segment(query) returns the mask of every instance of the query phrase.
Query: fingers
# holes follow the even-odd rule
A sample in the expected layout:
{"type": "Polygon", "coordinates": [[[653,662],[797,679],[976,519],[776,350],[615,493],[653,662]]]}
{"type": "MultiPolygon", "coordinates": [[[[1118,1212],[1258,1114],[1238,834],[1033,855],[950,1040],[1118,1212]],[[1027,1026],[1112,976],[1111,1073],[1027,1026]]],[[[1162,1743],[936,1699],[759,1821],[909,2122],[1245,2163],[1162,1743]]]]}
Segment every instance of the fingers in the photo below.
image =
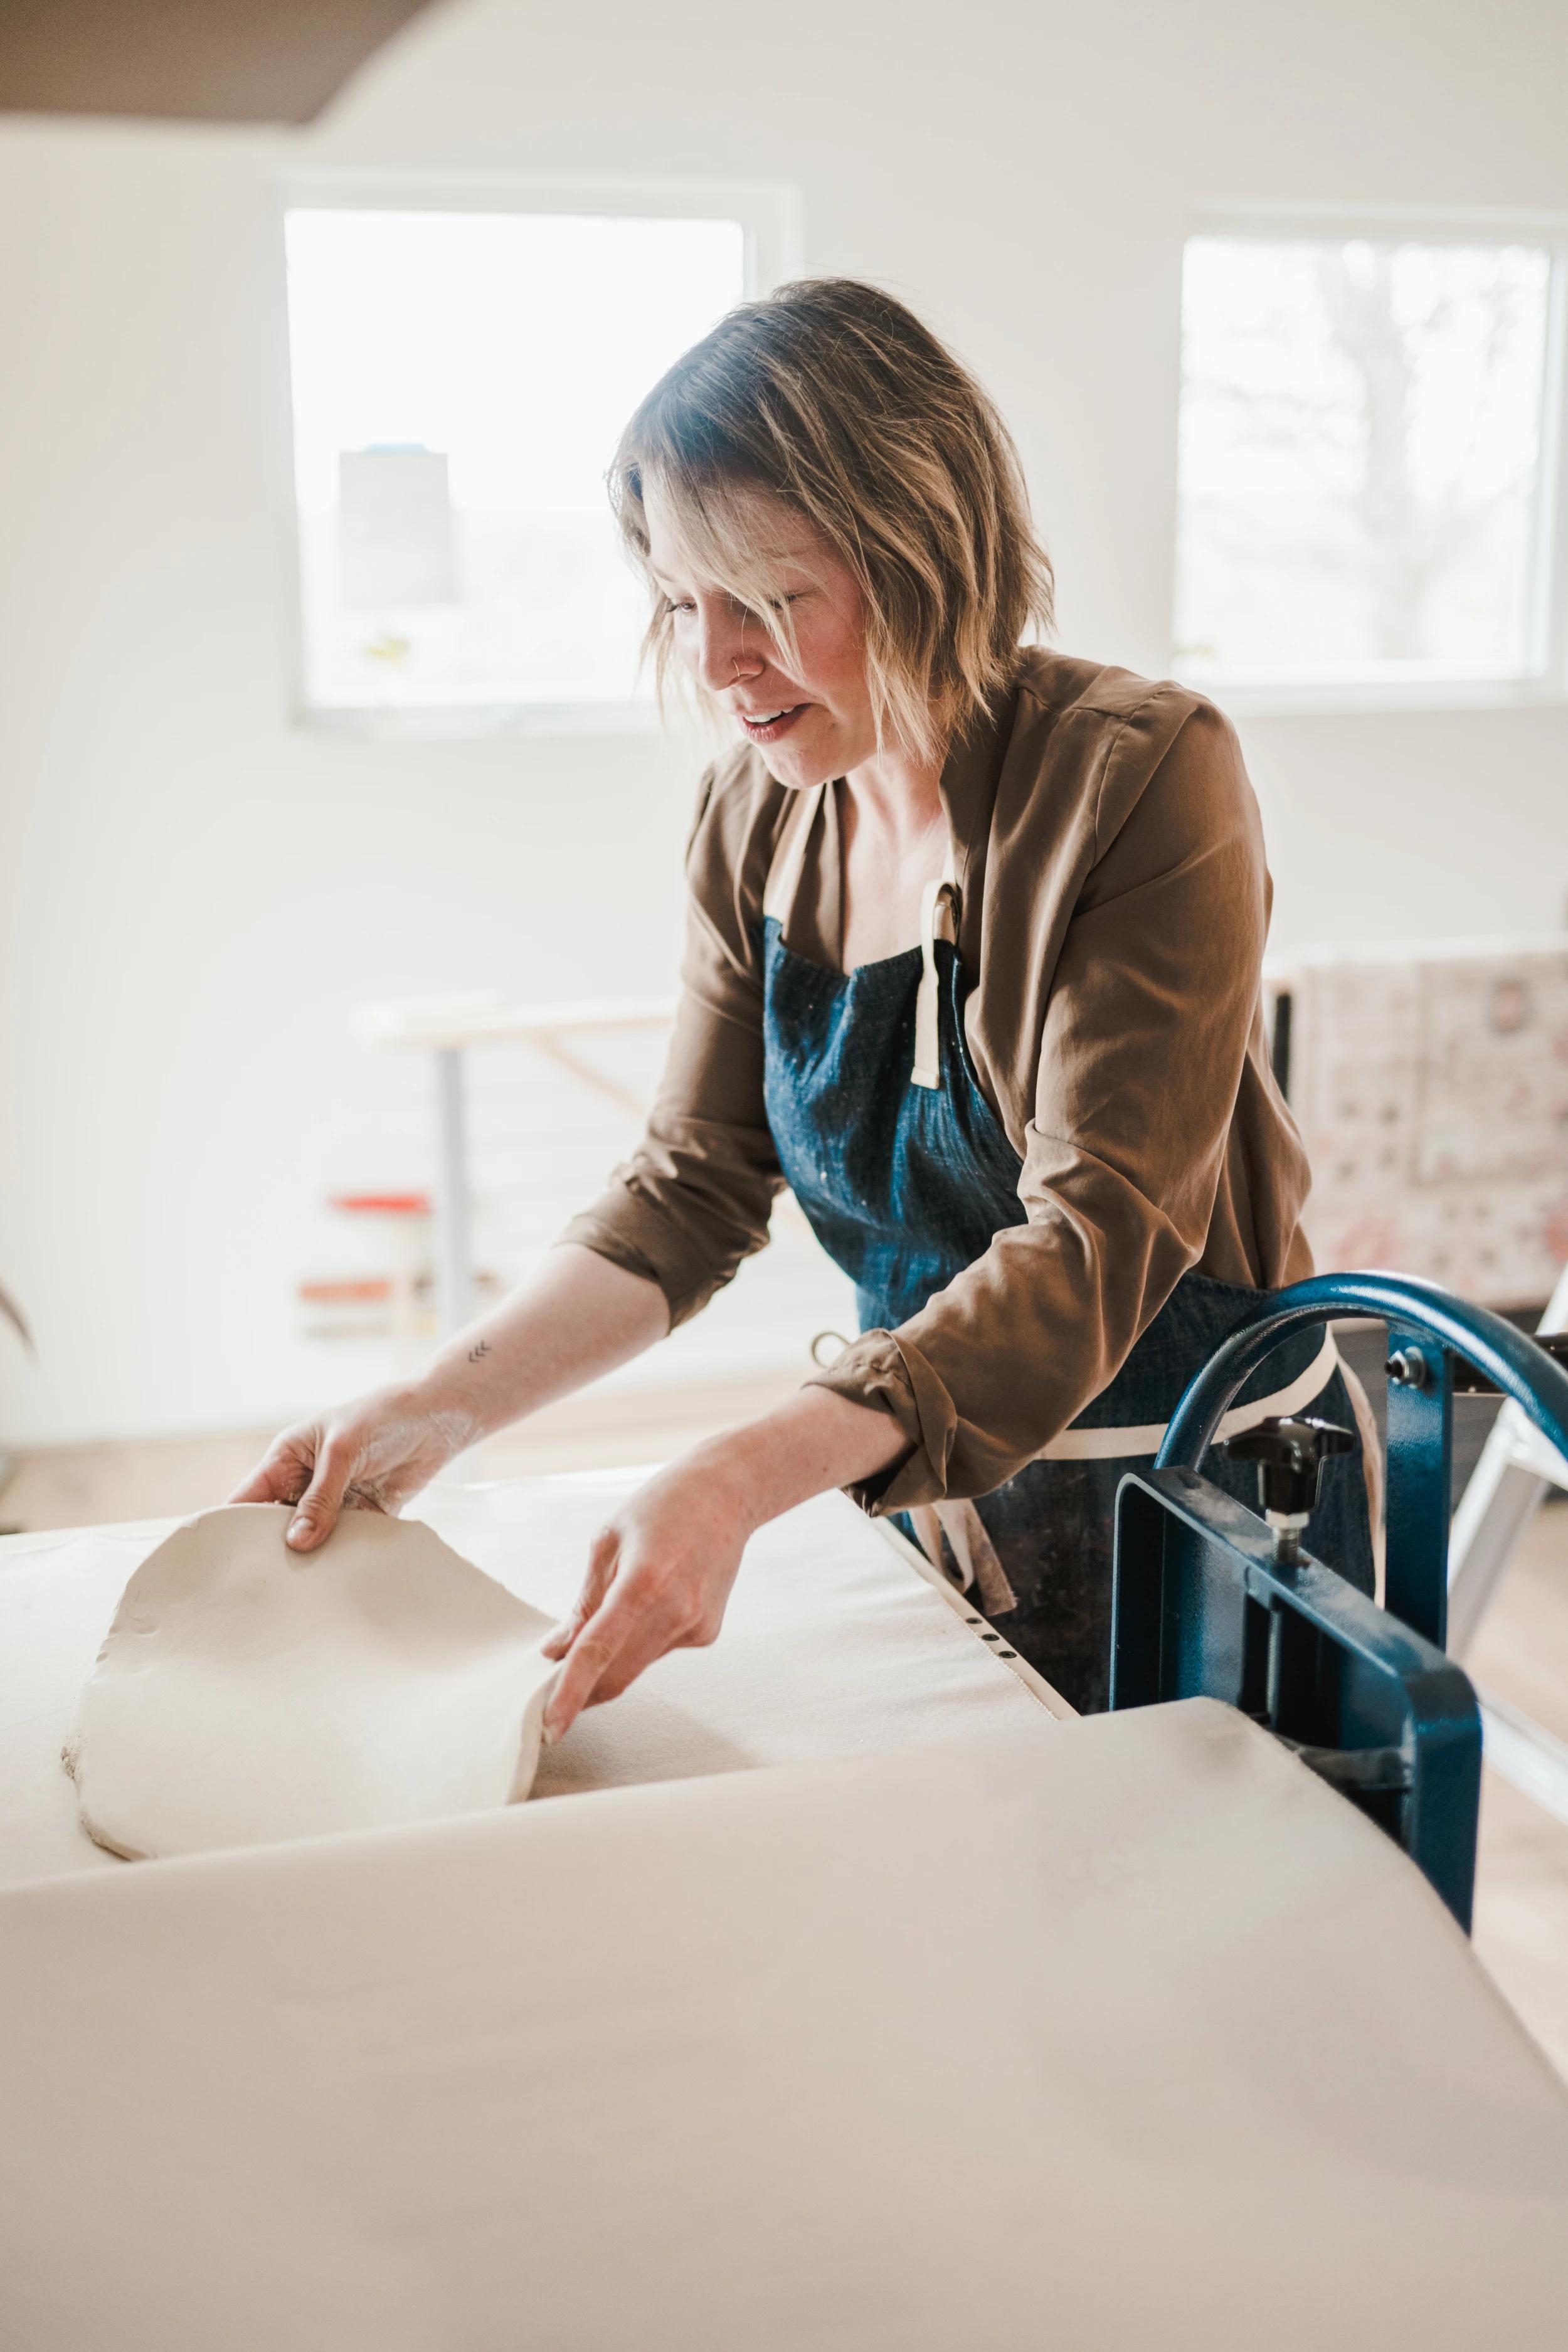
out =
{"type": "Polygon", "coordinates": [[[542,1735],[545,1746],[552,1745],[563,1738],[587,1702],[618,1641],[617,1629],[610,1619],[606,1642],[605,1620],[597,1621],[592,1629],[580,1634],[570,1650],[547,1707],[542,1735]]]}
{"type": "Polygon", "coordinates": [[[280,1491],[287,1481],[280,1468],[264,1461],[254,1469],[246,1480],[233,1490],[226,1499],[230,1505],[288,1502],[295,1499],[294,1493],[280,1491]]]}
{"type": "Polygon", "coordinates": [[[676,1636],[650,1620],[634,1599],[617,1595],[576,1638],[568,1653],[544,1719],[543,1738],[550,1745],[563,1738],[584,1707],[624,1690],[645,1667],[674,1645],[676,1636]]]}
{"type": "Polygon", "coordinates": [[[584,1706],[625,1688],[639,1673],[683,1638],[680,1613],[655,1601],[646,1580],[631,1576],[621,1585],[572,1642],[546,1714],[543,1736],[548,1745],[561,1739],[584,1706]]]}
{"type": "Polygon", "coordinates": [[[329,1437],[316,1454],[313,1474],[286,1532],[286,1541],[293,1549],[305,1551],[318,1547],[331,1533],[337,1521],[360,1452],[359,1446],[329,1437]]]}
{"type": "Polygon", "coordinates": [[[583,1588],[569,1617],[541,1645],[545,1657],[563,1658],[584,1628],[599,1609],[613,1582],[619,1549],[619,1538],[613,1527],[602,1529],[594,1540],[583,1588]]]}
{"type": "Polygon", "coordinates": [[[623,1559],[622,1571],[607,1599],[572,1640],[543,1722],[545,1744],[558,1742],[584,1706],[601,1704],[622,1694],[647,1667],[674,1648],[704,1644],[716,1637],[719,1619],[710,1617],[685,1580],[670,1581],[651,1566],[627,1566],[623,1559]]]}
{"type": "Polygon", "coordinates": [[[252,1503],[294,1503],[310,1481],[312,1455],[309,1453],[301,1454],[295,1440],[286,1436],[279,1440],[240,1486],[226,1498],[231,1505],[252,1503]]]}
{"type": "Polygon", "coordinates": [[[706,1645],[714,1636],[696,1631],[674,1634],[655,1631],[644,1624],[636,1636],[624,1644],[599,1677],[584,1705],[595,1707],[619,1697],[646,1669],[674,1649],[706,1645]]]}

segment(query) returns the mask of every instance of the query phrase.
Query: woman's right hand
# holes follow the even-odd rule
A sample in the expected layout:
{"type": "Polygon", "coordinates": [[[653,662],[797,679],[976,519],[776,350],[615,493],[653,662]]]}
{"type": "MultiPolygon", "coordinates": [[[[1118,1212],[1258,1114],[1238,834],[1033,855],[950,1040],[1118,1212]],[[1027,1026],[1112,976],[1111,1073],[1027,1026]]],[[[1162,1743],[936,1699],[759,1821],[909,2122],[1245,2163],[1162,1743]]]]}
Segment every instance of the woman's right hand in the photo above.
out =
{"type": "Polygon", "coordinates": [[[367,1508],[395,1514],[451,1460],[482,1433],[476,1422],[458,1409],[437,1406],[417,1386],[380,1389],[280,1433],[251,1475],[228,1498],[233,1503],[280,1503],[298,1507],[285,1534],[289,1546],[303,1552],[317,1547],[330,1535],[342,1508],[367,1508]]]}

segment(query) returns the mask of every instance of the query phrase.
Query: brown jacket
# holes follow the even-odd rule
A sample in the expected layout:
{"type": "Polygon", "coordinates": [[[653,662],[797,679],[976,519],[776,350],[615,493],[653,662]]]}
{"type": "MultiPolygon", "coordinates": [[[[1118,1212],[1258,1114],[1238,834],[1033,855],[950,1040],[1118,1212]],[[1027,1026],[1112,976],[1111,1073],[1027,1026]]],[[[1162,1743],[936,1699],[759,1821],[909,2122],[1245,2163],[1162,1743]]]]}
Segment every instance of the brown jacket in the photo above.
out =
{"type": "MultiPolygon", "coordinates": [[[[910,1452],[856,1497],[879,1513],[994,1488],[1069,1423],[1110,1381],[1183,1274],[1193,1267],[1223,1282],[1273,1287],[1312,1270],[1298,1219],[1310,1181],[1300,1138],[1269,1071],[1258,979],[1272,898],[1257,807],[1229,722],[1189,689],[1028,648],[1008,705],[954,745],[941,782],[954,845],[968,1039],[983,1088],[1024,1163],[1017,1192],[1026,1222],[999,1233],[985,1254],[895,1332],[871,1331],[854,1342],[819,1384],[895,1414],[910,1452]]],[[[742,746],[704,777],[688,860],[690,903],[683,995],[664,1080],[641,1147],[566,1236],[660,1284],[676,1323],[696,1312],[766,1238],[770,1203],[781,1182],[763,1101],[761,899],[789,795],[742,746]]],[[[797,952],[837,962],[840,884],[836,799],[832,793],[784,931],[797,952]]]]}

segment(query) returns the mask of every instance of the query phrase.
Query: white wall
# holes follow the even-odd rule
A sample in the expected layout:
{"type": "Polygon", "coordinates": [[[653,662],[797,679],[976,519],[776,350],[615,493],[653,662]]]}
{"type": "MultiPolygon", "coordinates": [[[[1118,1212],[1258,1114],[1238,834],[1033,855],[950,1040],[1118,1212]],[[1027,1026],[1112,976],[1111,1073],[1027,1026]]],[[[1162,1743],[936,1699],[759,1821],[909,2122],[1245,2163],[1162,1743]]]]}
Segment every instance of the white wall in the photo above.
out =
{"type": "MultiPolygon", "coordinates": [[[[1179,247],[1194,205],[1233,196],[1568,209],[1568,17],[1551,1],[1321,0],[1263,12],[1250,0],[983,0],[886,8],[834,0],[748,12],[713,0],[548,11],[513,0],[437,10],[377,61],[324,123],[301,136],[13,121],[0,130],[0,890],[4,890],[0,1265],[35,1312],[44,1360],[28,1370],[1,1336],[0,1430],[14,1442],[267,1421],[362,1378],[358,1357],[298,1339],[292,1286],[331,1246],[318,1204],[328,1185],[423,1174],[418,1071],[361,1054],[346,1039],[349,1009],[369,996],[489,986],[534,998],[666,984],[677,941],[679,846],[693,753],[633,737],[386,746],[311,735],[288,721],[287,445],[274,174],[336,163],[748,176],[802,186],[808,267],[875,275],[914,300],[991,383],[1017,429],[1060,576],[1063,644],[1158,672],[1167,664],[1179,247]]],[[[1553,927],[1568,884],[1568,709],[1520,713],[1275,719],[1244,728],[1279,880],[1276,940],[1553,927]]]]}

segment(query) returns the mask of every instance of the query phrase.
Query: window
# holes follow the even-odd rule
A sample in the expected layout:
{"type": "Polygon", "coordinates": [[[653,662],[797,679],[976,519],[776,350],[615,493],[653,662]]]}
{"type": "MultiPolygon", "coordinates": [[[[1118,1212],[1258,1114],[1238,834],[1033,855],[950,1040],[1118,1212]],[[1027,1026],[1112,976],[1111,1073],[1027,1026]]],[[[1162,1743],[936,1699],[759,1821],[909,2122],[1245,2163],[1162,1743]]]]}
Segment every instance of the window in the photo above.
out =
{"type": "Polygon", "coordinates": [[[604,476],[622,424],[665,368],[735,302],[780,273],[778,206],[765,194],[694,200],[672,210],[619,194],[613,203],[542,202],[537,194],[444,187],[432,200],[406,184],[366,193],[351,185],[300,192],[285,207],[305,707],[317,717],[442,730],[572,712],[603,723],[637,709],[645,595],[620,552],[607,507],[604,476]]]}
{"type": "Polygon", "coordinates": [[[1188,241],[1184,272],[1175,633],[1177,667],[1193,681],[1227,686],[1347,686],[1419,692],[1439,683],[1500,688],[1543,678],[1551,637],[1554,400],[1560,260],[1550,238],[1236,232],[1205,233],[1188,241]]]}

